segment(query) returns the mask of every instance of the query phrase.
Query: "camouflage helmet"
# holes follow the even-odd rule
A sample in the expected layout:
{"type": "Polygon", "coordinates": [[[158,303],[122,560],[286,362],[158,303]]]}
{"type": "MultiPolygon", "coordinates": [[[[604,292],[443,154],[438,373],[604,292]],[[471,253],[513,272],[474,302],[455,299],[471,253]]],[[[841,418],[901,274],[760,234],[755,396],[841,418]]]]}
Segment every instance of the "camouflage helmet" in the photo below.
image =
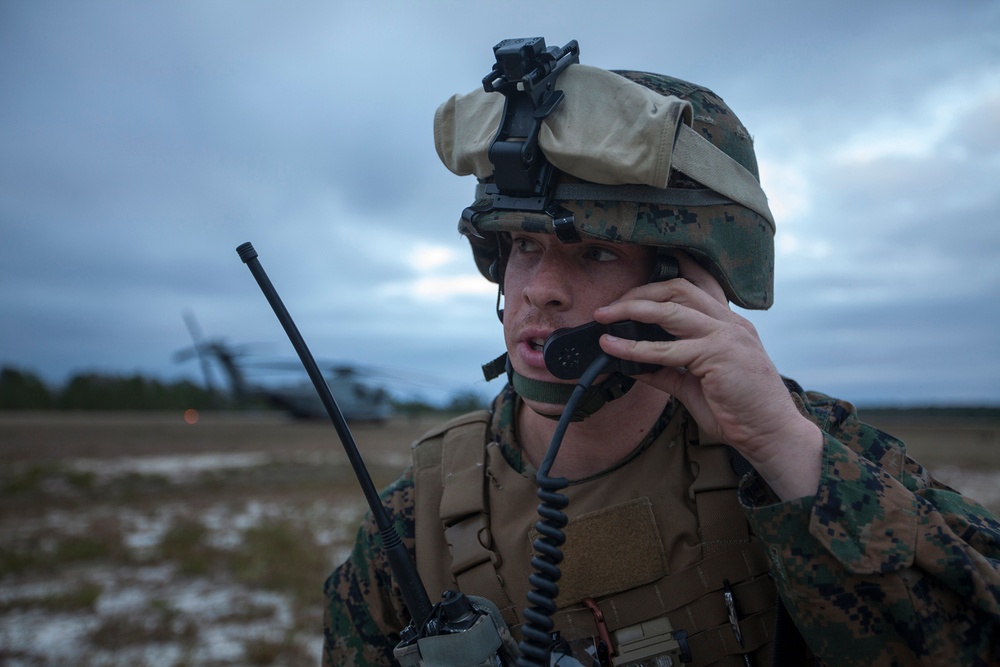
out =
{"type": "MultiPolygon", "coordinates": [[[[592,84],[573,86],[570,74],[594,72],[613,80],[610,84],[644,89],[641,94],[655,93],[646,104],[656,111],[662,101],[682,103],[672,144],[665,147],[642,137],[633,142],[623,158],[627,163],[635,152],[647,152],[663,175],[654,187],[626,169],[612,168],[612,173],[598,173],[576,154],[568,162],[550,142],[538,144],[556,168],[553,199],[572,215],[573,225],[580,236],[656,247],[661,253],[675,249],[688,253],[714,275],[732,303],[747,309],[767,309],[773,304],[774,223],[761,188],[752,139],[732,110],[710,89],[665,75],[632,71],[605,71],[574,64],[559,77],[559,88],[566,87],[567,100],[571,95],[617,97],[617,93],[600,95],[592,84]],[[708,168],[699,157],[687,159],[693,145],[699,152],[711,151],[708,168]],[[734,190],[726,182],[734,179],[742,182],[734,190]]],[[[550,215],[518,210],[491,209],[487,185],[492,179],[489,164],[484,162],[481,146],[462,155],[458,148],[495,136],[499,121],[477,109],[468,113],[465,132],[459,128],[461,110],[455,108],[472,95],[492,97],[491,103],[502,104],[500,96],[478,90],[466,96],[452,96],[435,114],[435,143],[442,161],[457,175],[475,174],[479,180],[474,204],[466,211],[480,211],[473,216],[464,215],[458,229],[468,238],[479,271],[490,281],[499,282],[498,262],[503,262],[504,232],[520,231],[557,233],[550,215]]],[[[566,121],[565,134],[577,133],[580,124],[566,121]]],[[[614,99],[611,114],[628,115],[614,99]]],[[[617,124],[631,127],[633,119],[628,116],[617,124]]],[[[602,140],[599,128],[589,136],[602,140]]]]}

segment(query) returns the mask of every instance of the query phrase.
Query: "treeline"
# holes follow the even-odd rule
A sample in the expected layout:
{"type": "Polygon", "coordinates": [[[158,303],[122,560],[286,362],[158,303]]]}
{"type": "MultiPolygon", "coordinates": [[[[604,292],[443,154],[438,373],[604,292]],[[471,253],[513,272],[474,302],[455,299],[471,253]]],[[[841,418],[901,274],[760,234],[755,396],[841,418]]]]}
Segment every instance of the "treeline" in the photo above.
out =
{"type": "Polygon", "coordinates": [[[83,373],[73,376],[64,387],[52,388],[31,372],[5,366],[0,372],[0,410],[159,410],[196,408],[201,410],[218,404],[218,398],[190,381],[166,382],[137,375],[118,376],[95,373],[83,373]]]}
{"type": "MultiPolygon", "coordinates": [[[[278,409],[259,396],[248,396],[238,401],[229,395],[210,392],[189,381],[165,382],[139,375],[123,376],[91,372],[74,375],[63,387],[53,388],[32,372],[12,367],[3,367],[0,371],[0,410],[185,410],[189,408],[203,409],[278,409]]],[[[394,409],[401,414],[418,414],[443,411],[461,413],[485,407],[484,400],[473,392],[455,394],[444,405],[435,405],[419,400],[393,401],[394,409]]]]}
{"type": "Polygon", "coordinates": [[[417,416],[440,412],[462,414],[476,410],[487,408],[489,404],[478,394],[471,391],[456,393],[443,403],[433,404],[419,398],[392,401],[393,409],[400,415],[417,416]]]}

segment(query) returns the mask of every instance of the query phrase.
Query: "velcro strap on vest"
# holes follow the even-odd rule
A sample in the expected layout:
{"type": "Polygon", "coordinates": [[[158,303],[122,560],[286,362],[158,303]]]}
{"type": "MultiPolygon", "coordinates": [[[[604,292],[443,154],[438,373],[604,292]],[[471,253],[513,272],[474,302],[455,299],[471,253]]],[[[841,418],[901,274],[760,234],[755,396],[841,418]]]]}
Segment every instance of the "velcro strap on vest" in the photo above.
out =
{"type": "Polygon", "coordinates": [[[688,642],[692,654],[699,664],[714,664],[726,656],[753,652],[773,640],[773,634],[775,609],[771,608],[740,619],[740,626],[743,645],[738,642],[732,628],[728,622],[696,635],[689,635],[688,642]]]}
{"type": "Polygon", "coordinates": [[[492,563],[497,556],[490,549],[491,543],[484,487],[485,447],[458,446],[471,435],[482,433],[482,425],[473,423],[459,426],[450,430],[445,436],[442,449],[443,492],[439,512],[445,527],[446,538],[452,553],[451,571],[456,578],[469,569],[483,563],[492,563]]]}
{"type": "Polygon", "coordinates": [[[714,443],[703,437],[695,422],[691,419],[687,425],[690,439],[698,443],[689,447],[688,454],[696,469],[696,477],[689,489],[689,496],[695,502],[698,519],[699,532],[702,539],[702,552],[705,557],[728,551],[749,539],[749,525],[735,497],[740,478],[732,468],[732,448],[727,445],[714,443]]]}
{"type": "Polygon", "coordinates": [[[460,425],[447,431],[442,444],[442,481],[443,489],[439,511],[444,528],[445,537],[451,552],[451,572],[459,585],[460,590],[471,591],[497,602],[505,623],[510,625],[516,621],[516,612],[496,571],[501,564],[500,555],[491,549],[492,545],[486,496],[486,424],[479,421],[460,425]]]}
{"type": "Polygon", "coordinates": [[[477,422],[458,426],[448,431],[443,441],[442,458],[443,492],[440,508],[440,515],[445,524],[451,524],[470,514],[483,513],[486,507],[484,475],[486,447],[457,446],[471,435],[483,433],[483,426],[477,422]]]}

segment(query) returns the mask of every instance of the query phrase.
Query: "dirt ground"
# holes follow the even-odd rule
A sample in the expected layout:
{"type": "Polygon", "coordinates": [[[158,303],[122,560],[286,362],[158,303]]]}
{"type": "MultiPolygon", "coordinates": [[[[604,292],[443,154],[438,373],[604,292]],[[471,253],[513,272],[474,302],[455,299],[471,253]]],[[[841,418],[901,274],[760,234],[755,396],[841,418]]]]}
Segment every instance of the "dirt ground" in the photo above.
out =
{"type": "MultiPolygon", "coordinates": [[[[0,451],[5,462],[28,461],[45,461],[81,457],[103,458],[208,452],[218,453],[256,451],[273,453],[302,452],[342,452],[342,446],[332,423],[324,421],[294,421],[277,412],[266,411],[257,413],[212,412],[199,414],[196,423],[188,423],[182,413],[142,412],[128,413],[74,412],[0,413],[0,451]]],[[[398,418],[384,424],[351,424],[351,431],[362,453],[406,452],[410,441],[441,420],[437,415],[415,418],[398,418]]]]}
{"type": "MultiPolygon", "coordinates": [[[[322,580],[347,555],[364,508],[362,497],[333,426],[326,422],[293,422],[278,414],[206,413],[189,423],[181,413],[0,413],[0,665],[49,666],[318,665],[321,642],[322,580]]],[[[907,441],[913,455],[947,483],[1000,512],[1000,420],[918,420],[891,415],[872,422],[907,441]]],[[[429,417],[351,426],[377,488],[390,483],[409,461],[409,443],[443,418],[429,417]]]]}
{"type": "MultiPolygon", "coordinates": [[[[321,647],[322,582],[335,565],[344,560],[366,506],[334,427],[328,422],[294,422],[277,413],[245,414],[208,413],[186,422],[184,414],[0,413],[0,665],[316,665],[321,647]]],[[[397,419],[383,425],[356,424],[351,429],[377,489],[396,478],[409,460],[409,443],[441,418],[397,419]]]]}

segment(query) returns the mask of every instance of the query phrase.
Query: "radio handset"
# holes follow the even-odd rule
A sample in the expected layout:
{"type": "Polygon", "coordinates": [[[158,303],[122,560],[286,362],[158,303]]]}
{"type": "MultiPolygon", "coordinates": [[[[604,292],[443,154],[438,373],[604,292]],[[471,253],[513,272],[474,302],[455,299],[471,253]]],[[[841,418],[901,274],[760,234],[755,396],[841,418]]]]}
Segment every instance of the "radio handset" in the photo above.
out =
{"type": "MultiPolygon", "coordinates": [[[[543,357],[548,371],[557,378],[565,380],[575,380],[581,378],[589,365],[603,352],[599,344],[600,336],[607,333],[624,339],[654,341],[669,341],[678,339],[657,325],[627,320],[604,325],[594,321],[577,327],[558,329],[550,335],[543,345],[543,357]]],[[[611,357],[613,362],[608,369],[609,373],[616,371],[624,375],[633,376],[655,371],[661,367],[655,364],[630,361],[611,357]]]]}

